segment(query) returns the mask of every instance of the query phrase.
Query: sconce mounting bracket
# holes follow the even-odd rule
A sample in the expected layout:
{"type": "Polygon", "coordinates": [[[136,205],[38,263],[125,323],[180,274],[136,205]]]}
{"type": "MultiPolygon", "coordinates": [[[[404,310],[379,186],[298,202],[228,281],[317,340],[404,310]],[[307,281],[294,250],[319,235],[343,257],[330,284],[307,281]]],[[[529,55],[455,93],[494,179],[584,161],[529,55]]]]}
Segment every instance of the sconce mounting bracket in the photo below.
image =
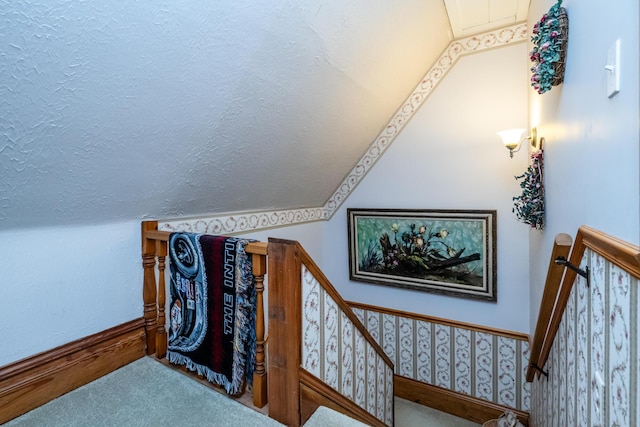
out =
{"type": "Polygon", "coordinates": [[[537,149],[538,147],[537,129],[538,128],[534,127],[530,130],[529,138],[531,146],[537,149]]]}

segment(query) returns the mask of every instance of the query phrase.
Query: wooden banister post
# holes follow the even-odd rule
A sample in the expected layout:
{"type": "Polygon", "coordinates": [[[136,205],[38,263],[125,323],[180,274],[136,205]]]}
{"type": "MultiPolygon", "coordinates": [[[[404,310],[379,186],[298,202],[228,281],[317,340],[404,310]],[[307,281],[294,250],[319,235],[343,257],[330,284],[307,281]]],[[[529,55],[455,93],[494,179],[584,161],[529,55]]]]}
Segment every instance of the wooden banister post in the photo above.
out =
{"type": "Polygon", "coordinates": [[[146,235],[147,231],[157,230],[157,221],[143,221],[141,228],[142,254],[143,278],[143,303],[144,311],[143,315],[145,323],[146,342],[147,348],[147,355],[154,354],[156,349],[157,305],[156,298],[155,257],[156,240],[148,239],[146,235]]]}
{"type": "Polygon", "coordinates": [[[157,299],[158,319],[156,341],[156,356],[161,359],[166,356],[167,347],[166,318],[165,312],[166,298],[165,269],[165,262],[167,254],[167,249],[168,243],[165,241],[156,241],[156,253],[158,260],[158,280],[157,299]]]}
{"type": "Polygon", "coordinates": [[[265,329],[263,297],[264,289],[264,276],[267,270],[266,255],[253,253],[252,256],[252,268],[256,283],[256,292],[257,296],[256,307],[256,366],[253,378],[253,400],[256,407],[261,408],[265,406],[267,402],[267,377],[265,365],[265,329]]]}
{"type": "Polygon", "coordinates": [[[268,248],[269,293],[268,302],[269,334],[268,357],[268,374],[269,416],[279,422],[288,426],[301,426],[300,408],[300,366],[301,356],[300,352],[302,331],[301,320],[301,263],[296,242],[269,238],[268,248]]]}

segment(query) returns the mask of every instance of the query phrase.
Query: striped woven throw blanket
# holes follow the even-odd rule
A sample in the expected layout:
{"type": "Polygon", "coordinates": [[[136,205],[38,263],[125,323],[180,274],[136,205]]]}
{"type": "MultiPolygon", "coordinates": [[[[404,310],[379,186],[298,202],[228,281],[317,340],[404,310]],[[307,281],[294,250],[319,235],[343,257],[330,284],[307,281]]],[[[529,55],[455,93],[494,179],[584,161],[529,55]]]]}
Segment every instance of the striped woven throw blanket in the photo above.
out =
{"type": "Polygon", "coordinates": [[[170,279],[169,336],[167,358],[171,363],[183,365],[205,377],[211,382],[222,386],[231,395],[237,396],[244,392],[246,381],[250,382],[255,365],[255,310],[256,302],[255,283],[251,268],[251,257],[246,254],[245,247],[251,240],[192,233],[172,233],[169,241],[170,279]]]}

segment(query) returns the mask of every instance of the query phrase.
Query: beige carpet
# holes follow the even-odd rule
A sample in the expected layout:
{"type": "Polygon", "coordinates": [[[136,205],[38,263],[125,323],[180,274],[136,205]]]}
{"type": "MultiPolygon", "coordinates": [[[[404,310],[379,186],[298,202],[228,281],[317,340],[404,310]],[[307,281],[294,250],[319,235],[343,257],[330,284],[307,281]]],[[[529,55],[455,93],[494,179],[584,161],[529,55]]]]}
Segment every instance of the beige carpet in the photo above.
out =
{"type": "Polygon", "coordinates": [[[176,427],[242,426],[281,427],[281,424],[212,389],[165,365],[150,357],[144,357],[120,369],[73,391],[5,424],[5,427],[147,427],[167,426],[176,427]]]}
{"type": "MultiPolygon", "coordinates": [[[[239,426],[282,427],[280,423],[200,383],[152,358],[144,357],[114,372],[69,393],[3,425],[5,427],[100,427],[142,427],[162,425],[176,427],[239,426]]],[[[395,404],[395,427],[476,427],[480,425],[396,397],[395,404]]],[[[309,419],[304,427],[362,427],[364,424],[322,406],[309,419]]]]}
{"type": "Polygon", "coordinates": [[[395,427],[477,427],[482,425],[465,419],[446,413],[403,399],[395,397],[395,427]]]}

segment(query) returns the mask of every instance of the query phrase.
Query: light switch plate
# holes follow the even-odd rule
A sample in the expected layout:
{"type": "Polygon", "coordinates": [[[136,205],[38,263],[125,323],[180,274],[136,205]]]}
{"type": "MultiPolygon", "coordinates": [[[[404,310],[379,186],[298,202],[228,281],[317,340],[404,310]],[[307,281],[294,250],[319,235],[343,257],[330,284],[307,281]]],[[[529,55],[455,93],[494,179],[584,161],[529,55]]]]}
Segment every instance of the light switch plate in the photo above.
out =
{"type": "Polygon", "coordinates": [[[605,67],[607,75],[607,95],[610,99],[620,91],[620,50],[621,40],[617,39],[608,50],[607,63],[605,67]]]}

